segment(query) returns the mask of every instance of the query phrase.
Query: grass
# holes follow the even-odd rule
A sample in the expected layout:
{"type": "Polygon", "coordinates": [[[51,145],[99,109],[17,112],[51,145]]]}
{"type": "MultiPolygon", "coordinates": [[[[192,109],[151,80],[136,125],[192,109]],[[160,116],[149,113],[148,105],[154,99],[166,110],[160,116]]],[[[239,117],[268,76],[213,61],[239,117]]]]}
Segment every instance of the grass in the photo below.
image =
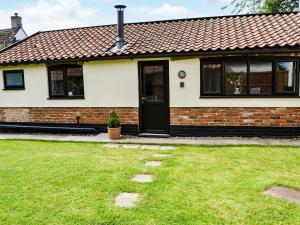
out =
{"type": "Polygon", "coordinates": [[[154,159],[151,155],[160,151],[146,150],[109,149],[100,144],[92,143],[67,143],[24,141],[1,141],[0,143],[0,224],[7,225],[62,225],[166,225],[223,224],[274,224],[279,225],[300,224],[300,207],[293,203],[263,195],[262,191],[274,184],[300,188],[300,153],[299,148],[287,147],[271,147],[243,146],[237,147],[179,146],[177,150],[172,151],[173,158],[163,159],[163,168],[147,168],[143,166],[145,161],[154,159]],[[122,192],[137,192],[143,194],[138,207],[130,209],[118,208],[113,205],[115,196],[122,192]],[[155,177],[155,182],[150,184],[139,184],[128,181],[135,175],[140,173],[152,173],[155,177]]]}

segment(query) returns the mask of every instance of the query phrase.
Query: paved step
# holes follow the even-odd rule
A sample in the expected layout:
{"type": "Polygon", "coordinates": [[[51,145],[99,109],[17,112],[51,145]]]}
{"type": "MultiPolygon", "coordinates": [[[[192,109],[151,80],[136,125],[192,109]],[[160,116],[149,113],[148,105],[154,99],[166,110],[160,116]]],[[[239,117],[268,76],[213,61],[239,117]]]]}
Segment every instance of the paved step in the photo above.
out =
{"type": "Polygon", "coordinates": [[[139,200],[140,196],[140,194],[136,193],[120,193],[116,198],[115,205],[119,207],[122,207],[131,208],[136,206],[139,200]]]}
{"type": "Polygon", "coordinates": [[[145,163],[145,166],[154,167],[160,167],[162,164],[162,162],[158,161],[149,161],[145,163]]]}
{"type": "Polygon", "coordinates": [[[154,154],[153,157],[160,158],[169,158],[172,156],[169,154],[154,154]]]}
{"type": "Polygon", "coordinates": [[[288,201],[293,202],[300,205],[300,191],[295,189],[283,187],[275,186],[272,187],[264,192],[264,193],[273,197],[275,197],[283,199],[288,201]]]}
{"type": "Polygon", "coordinates": [[[138,175],[137,175],[131,179],[131,181],[141,183],[149,183],[153,182],[153,176],[148,174],[140,174],[138,175]]]}
{"type": "Polygon", "coordinates": [[[109,148],[117,148],[134,149],[141,149],[158,150],[167,151],[171,150],[175,150],[177,148],[173,146],[169,146],[153,145],[149,145],[131,144],[120,144],[108,143],[110,144],[105,144],[104,147],[109,148]]]}
{"type": "Polygon", "coordinates": [[[158,150],[162,147],[158,145],[143,145],[142,144],[141,149],[143,149],[158,150]]]}
{"type": "Polygon", "coordinates": [[[122,146],[119,144],[105,144],[104,147],[109,148],[119,148],[122,146]]]}
{"type": "Polygon", "coordinates": [[[135,144],[126,144],[122,145],[122,148],[129,149],[137,149],[141,147],[141,145],[135,144]]]}

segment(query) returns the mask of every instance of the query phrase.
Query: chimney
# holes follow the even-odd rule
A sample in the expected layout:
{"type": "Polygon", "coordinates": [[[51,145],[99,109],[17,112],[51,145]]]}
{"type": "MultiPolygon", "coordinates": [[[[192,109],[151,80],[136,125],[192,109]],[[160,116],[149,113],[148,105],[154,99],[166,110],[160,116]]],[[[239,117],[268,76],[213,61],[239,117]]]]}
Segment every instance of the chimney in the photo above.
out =
{"type": "Polygon", "coordinates": [[[11,27],[17,29],[17,28],[21,28],[22,26],[22,17],[19,16],[18,13],[16,13],[12,16],[11,17],[11,27]]]}
{"type": "Polygon", "coordinates": [[[124,33],[124,9],[127,7],[124,5],[116,5],[115,7],[117,10],[118,16],[117,33],[117,49],[122,49],[125,44],[124,33]]]}

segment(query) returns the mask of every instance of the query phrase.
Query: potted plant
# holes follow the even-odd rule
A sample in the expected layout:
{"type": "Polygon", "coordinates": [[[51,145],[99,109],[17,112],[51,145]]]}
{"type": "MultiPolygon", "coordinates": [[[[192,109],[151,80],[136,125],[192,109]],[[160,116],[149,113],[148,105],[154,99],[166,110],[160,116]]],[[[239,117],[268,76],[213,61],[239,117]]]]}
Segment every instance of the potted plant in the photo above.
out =
{"type": "Polygon", "coordinates": [[[120,121],[118,116],[116,112],[114,111],[113,110],[110,114],[108,122],[108,135],[111,140],[115,140],[120,139],[121,134],[121,130],[120,121]]]}

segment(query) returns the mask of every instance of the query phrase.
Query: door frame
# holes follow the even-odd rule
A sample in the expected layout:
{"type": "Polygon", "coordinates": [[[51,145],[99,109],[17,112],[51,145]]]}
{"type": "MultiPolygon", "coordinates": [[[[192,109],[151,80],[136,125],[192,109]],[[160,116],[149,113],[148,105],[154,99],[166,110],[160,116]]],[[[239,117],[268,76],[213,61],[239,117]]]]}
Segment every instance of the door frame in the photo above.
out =
{"type": "Polygon", "coordinates": [[[138,80],[139,90],[139,132],[140,134],[145,132],[144,128],[143,119],[142,100],[142,90],[143,86],[142,81],[142,69],[144,65],[163,65],[164,67],[164,77],[165,75],[164,84],[164,88],[168,90],[165,90],[165,103],[167,107],[167,114],[165,119],[168,124],[168,127],[166,131],[166,134],[170,134],[170,93],[169,66],[169,60],[150,60],[148,61],[138,61],[138,76],[139,82],[138,80]]]}

